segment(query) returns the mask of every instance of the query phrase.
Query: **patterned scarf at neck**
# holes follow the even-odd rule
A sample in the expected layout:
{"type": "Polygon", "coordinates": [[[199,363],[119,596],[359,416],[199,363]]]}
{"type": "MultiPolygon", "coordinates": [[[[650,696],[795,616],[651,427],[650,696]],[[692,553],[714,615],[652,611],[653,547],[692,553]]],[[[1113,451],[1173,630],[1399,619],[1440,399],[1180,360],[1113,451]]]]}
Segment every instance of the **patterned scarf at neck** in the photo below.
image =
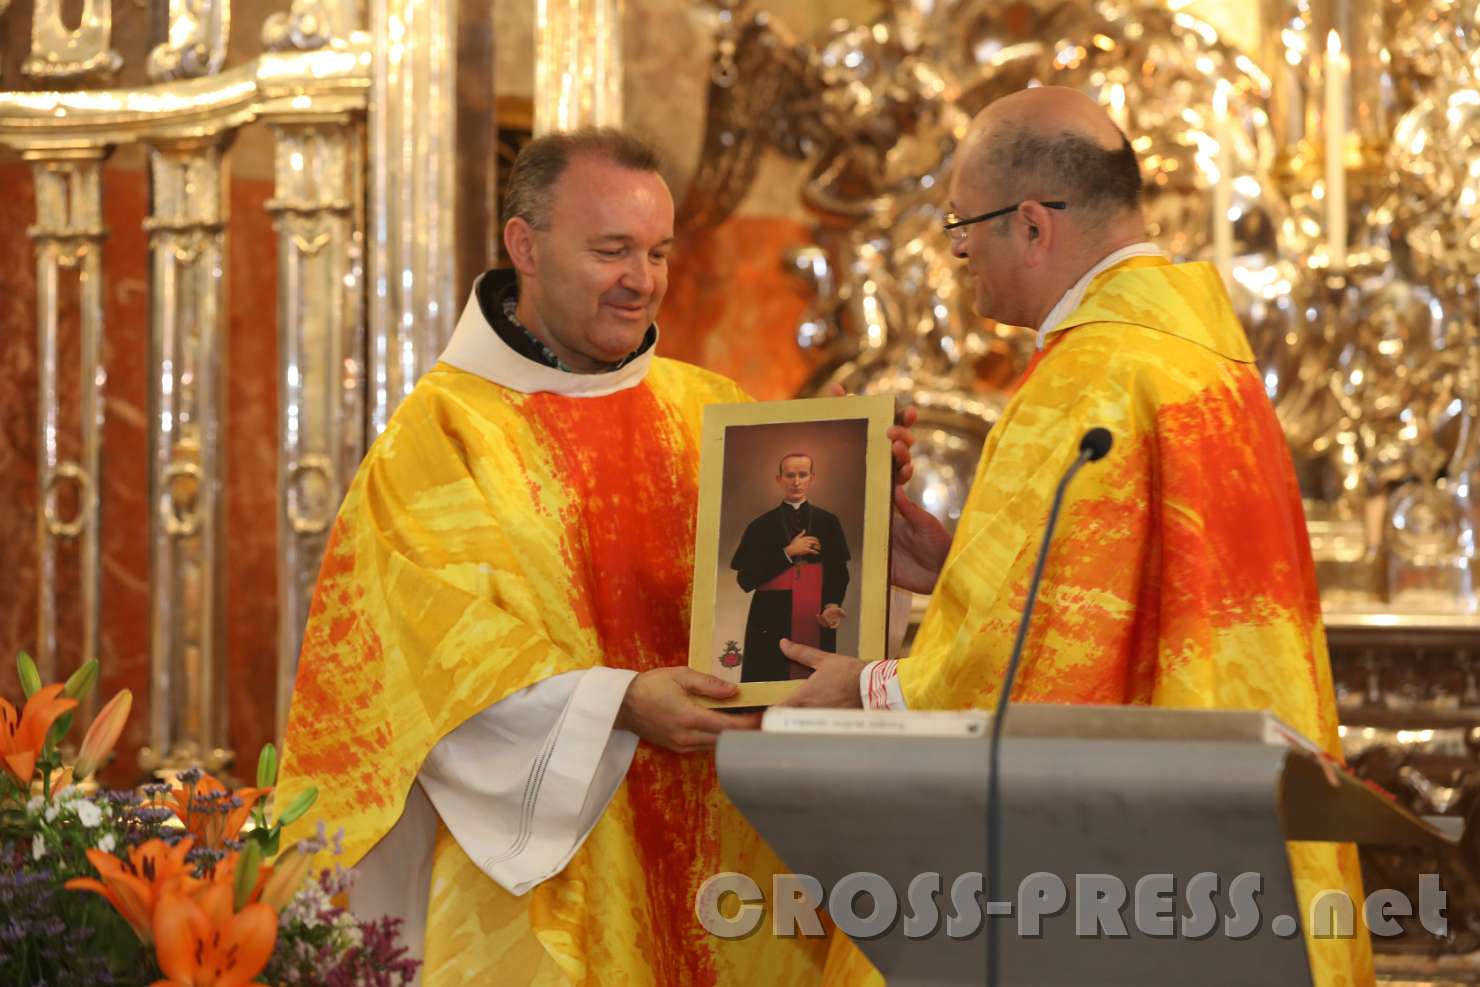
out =
{"type": "Polygon", "coordinates": [[[526,327],[517,319],[517,294],[511,291],[503,297],[501,304],[502,311],[506,319],[523,333],[537,350],[543,362],[550,366],[568,373],[609,373],[620,369],[639,355],[646,347],[647,339],[634,351],[618,362],[598,365],[595,371],[578,371],[568,365],[563,361],[526,327]]]}

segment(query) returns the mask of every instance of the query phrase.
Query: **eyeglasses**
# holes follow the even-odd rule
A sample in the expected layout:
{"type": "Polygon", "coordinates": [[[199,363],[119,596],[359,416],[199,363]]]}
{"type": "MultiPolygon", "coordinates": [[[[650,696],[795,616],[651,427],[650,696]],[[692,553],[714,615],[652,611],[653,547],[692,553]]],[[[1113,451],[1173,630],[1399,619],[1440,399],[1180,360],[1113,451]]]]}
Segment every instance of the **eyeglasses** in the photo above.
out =
{"type": "MultiPolygon", "coordinates": [[[[967,234],[966,227],[1013,213],[1020,208],[1023,202],[977,216],[963,219],[954,213],[947,213],[943,228],[949,235],[953,243],[959,244],[965,241],[967,234]]],[[[1045,201],[1037,203],[1046,209],[1067,210],[1067,201],[1045,201]]]]}

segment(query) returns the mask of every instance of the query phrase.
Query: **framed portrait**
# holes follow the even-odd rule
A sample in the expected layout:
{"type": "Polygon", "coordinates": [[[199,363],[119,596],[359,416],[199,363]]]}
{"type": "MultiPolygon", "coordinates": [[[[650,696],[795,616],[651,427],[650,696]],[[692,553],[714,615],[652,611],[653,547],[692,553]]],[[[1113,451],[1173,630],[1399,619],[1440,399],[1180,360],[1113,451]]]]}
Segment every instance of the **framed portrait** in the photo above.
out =
{"type": "Polygon", "coordinates": [[[892,468],[888,430],[894,419],[894,400],[886,395],[706,406],[704,415],[689,664],[693,668],[740,684],[740,692],[730,700],[708,703],[720,707],[761,707],[782,702],[811,671],[785,658],[778,644],[783,638],[838,653],[871,659],[884,657],[888,622],[889,544],[892,468]]]}

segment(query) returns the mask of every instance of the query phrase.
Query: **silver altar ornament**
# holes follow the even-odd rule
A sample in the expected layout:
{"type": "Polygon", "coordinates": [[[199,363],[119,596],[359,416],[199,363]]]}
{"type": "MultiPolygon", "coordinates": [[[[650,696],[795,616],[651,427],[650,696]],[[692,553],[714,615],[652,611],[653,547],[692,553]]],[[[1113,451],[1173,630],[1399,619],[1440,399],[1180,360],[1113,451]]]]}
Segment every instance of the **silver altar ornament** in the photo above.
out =
{"type": "Polygon", "coordinates": [[[146,68],[149,79],[158,82],[213,75],[221,71],[225,63],[230,23],[230,0],[169,0],[167,38],[149,53],[146,68]]]}
{"type": "Polygon", "coordinates": [[[1393,221],[1403,230],[1403,241],[1412,256],[1411,265],[1416,276],[1442,290],[1458,293],[1473,293],[1480,270],[1480,170],[1474,163],[1480,160],[1480,90],[1447,85],[1425,96],[1397,122],[1387,160],[1387,169],[1397,195],[1393,221]]]}
{"type": "Polygon", "coordinates": [[[308,51],[331,45],[342,46],[348,41],[356,26],[355,10],[353,0],[293,0],[291,10],[269,15],[263,23],[262,42],[264,49],[269,51],[298,50],[308,51]]]}
{"type": "Polygon", "coordinates": [[[1480,79],[1480,67],[1473,35],[1480,22],[1480,0],[1427,0],[1427,2],[1402,4],[1396,12],[1390,47],[1396,105],[1403,110],[1409,109],[1435,86],[1461,86],[1473,88],[1480,79]]]}
{"type": "Polygon", "coordinates": [[[942,225],[948,172],[970,119],[952,98],[956,89],[892,21],[862,27],[838,21],[815,49],[825,115],[836,129],[802,191],[803,200],[819,218],[818,241],[835,261],[827,269],[837,274],[830,312],[810,312],[799,339],[831,342],[805,392],[817,393],[838,384],[851,393],[894,393],[917,406],[916,474],[908,490],[952,527],[959,517],[987,428],[999,415],[1004,399],[980,386],[981,363],[1009,364],[998,372],[1003,379],[1025,363],[1029,342],[1020,332],[998,338],[975,316],[942,225]],[[831,334],[816,331],[819,320],[837,327],[831,334]]]}
{"type": "Polygon", "coordinates": [[[63,668],[58,653],[75,649],[77,667],[99,656],[101,633],[101,492],[103,488],[102,444],[105,410],[103,243],[107,232],[103,224],[102,167],[111,147],[37,149],[25,153],[32,166],[38,217],[27,232],[35,246],[38,293],[36,315],[38,366],[38,557],[40,576],[36,660],[46,681],[63,679],[72,668],[63,668]],[[79,351],[69,360],[62,332],[67,303],[76,304],[79,315],[79,351]],[[62,399],[64,380],[77,381],[79,413],[73,429],[62,399]],[[79,626],[67,626],[61,615],[67,599],[79,601],[79,626]]]}
{"type": "Polygon", "coordinates": [[[67,28],[62,17],[62,0],[36,0],[32,15],[31,46],[29,55],[22,66],[22,74],[31,79],[45,80],[51,83],[92,81],[105,82],[114,77],[122,65],[122,57],[110,47],[112,20],[112,0],[84,0],[79,25],[74,29],[67,28]]]}
{"type": "Polygon", "coordinates": [[[1342,410],[1363,436],[1364,454],[1374,488],[1413,476],[1431,484],[1445,467],[1448,456],[1438,440],[1461,413],[1464,403],[1460,388],[1466,330],[1451,303],[1392,264],[1379,275],[1357,284],[1352,301],[1342,307],[1338,318],[1340,346],[1335,349],[1331,388],[1342,410]]]}
{"type": "MultiPolygon", "coordinates": [[[[1476,372],[1476,352],[1480,345],[1480,162],[1480,92],[1474,88],[1474,75],[1460,77],[1434,81],[1397,122],[1385,161],[1390,188],[1391,238],[1394,257],[1427,294],[1430,310],[1449,313],[1443,350],[1429,359],[1421,349],[1414,356],[1422,384],[1407,394],[1398,393],[1412,426],[1422,430],[1412,449],[1420,458],[1389,505],[1388,599],[1412,610],[1480,610],[1475,530],[1480,524],[1473,484],[1480,478],[1480,451],[1474,439],[1480,408],[1480,373],[1476,372]],[[1446,430],[1456,437],[1448,448],[1434,439],[1446,430]]],[[[1476,43],[1462,34],[1468,50],[1440,30],[1422,70],[1436,64],[1450,69],[1473,64],[1476,43]]],[[[1393,383],[1385,380],[1381,392],[1393,393],[1393,383]]],[[[1380,297],[1371,306],[1382,312],[1380,297]]]]}

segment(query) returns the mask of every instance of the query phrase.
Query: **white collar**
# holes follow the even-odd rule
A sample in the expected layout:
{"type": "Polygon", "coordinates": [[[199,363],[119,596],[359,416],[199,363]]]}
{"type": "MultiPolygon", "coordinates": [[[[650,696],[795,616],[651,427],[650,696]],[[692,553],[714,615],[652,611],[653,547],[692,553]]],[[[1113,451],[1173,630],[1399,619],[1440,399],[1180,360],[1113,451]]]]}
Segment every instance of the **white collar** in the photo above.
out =
{"type": "Polygon", "coordinates": [[[794,510],[798,511],[807,503],[806,499],[793,505],[791,502],[783,500],[783,505],[790,507],[794,510]]]}
{"type": "Polygon", "coordinates": [[[1101,260],[1082,276],[1057,302],[1037,329],[1037,350],[1044,347],[1047,334],[1079,307],[1090,284],[1099,274],[1129,258],[1141,256],[1166,256],[1162,250],[1151,242],[1143,241],[1116,250],[1101,260]]]}
{"type": "Polygon", "coordinates": [[[537,363],[517,353],[506,344],[484,317],[478,302],[476,285],[440,360],[514,391],[525,393],[550,393],[579,398],[601,397],[634,387],[641,383],[654,357],[656,342],[620,369],[608,373],[592,374],[571,373],[537,363]]]}

